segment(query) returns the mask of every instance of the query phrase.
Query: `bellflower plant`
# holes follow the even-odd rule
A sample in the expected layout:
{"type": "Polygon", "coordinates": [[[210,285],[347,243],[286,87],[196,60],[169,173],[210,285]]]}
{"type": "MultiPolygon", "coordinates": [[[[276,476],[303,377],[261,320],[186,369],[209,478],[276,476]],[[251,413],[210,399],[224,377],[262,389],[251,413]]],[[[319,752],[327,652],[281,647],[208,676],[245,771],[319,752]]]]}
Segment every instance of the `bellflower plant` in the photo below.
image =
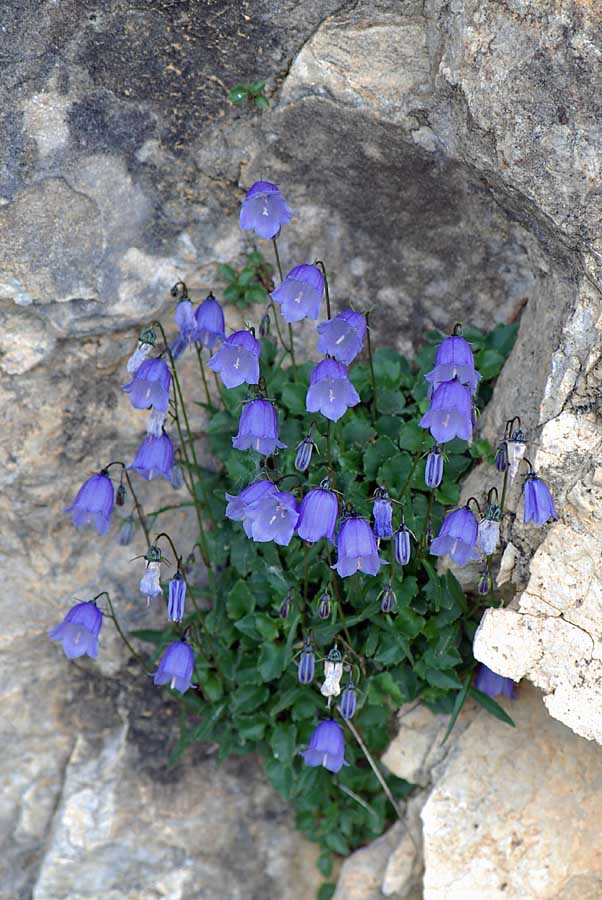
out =
{"type": "Polygon", "coordinates": [[[346,367],[332,359],[327,358],[323,360],[312,370],[306,400],[306,407],[309,412],[321,412],[324,417],[334,422],[338,421],[350,407],[354,406],[360,402],[359,395],[349,379],[346,367]]]}
{"type": "Polygon", "coordinates": [[[319,324],[317,330],[319,337],[317,346],[318,352],[332,357],[339,362],[349,366],[362,350],[367,328],[365,316],[352,310],[348,310],[341,313],[333,318],[319,324]]]}
{"type": "MultiPolygon", "coordinates": [[[[476,425],[516,334],[517,325],[499,325],[487,335],[470,327],[447,336],[428,332],[412,361],[376,338],[394,343],[396,337],[368,296],[354,295],[358,310],[344,308],[337,278],[321,260],[283,272],[277,237],[292,215],[276,184],[258,181],[242,200],[241,225],[255,241],[237,262],[218,269],[224,302],[244,309],[244,328],[226,336],[224,312],[207,284],[205,300],[194,309],[183,281],[174,286],[168,324],[148,323],[132,349],[122,403],[150,412],[139,417],[140,446],[131,466],[114,457],[82,486],[68,511],[75,525],[93,524],[109,546],[145,562],[137,578],[159,624],[126,633],[118,603],[105,591],[71,611],[51,635],[70,656],[96,654],[99,628],[106,614],[141,665],[141,679],[155,669],[154,682],[176,690],[164,702],[180,703],[179,734],[169,749],[172,762],[197,739],[217,745],[219,757],[254,752],[262,758],[267,779],[295,808],[298,827],[321,847],[319,868],[327,874],[336,860],[383,833],[396,817],[396,805],[412,788],[378,766],[402,704],[421,702],[454,720],[467,696],[506,723],[510,717],[475,677],[476,665],[470,641],[484,609],[502,604],[494,576],[504,544],[524,525],[513,516],[519,493],[507,465],[493,467],[493,452],[476,425]],[[460,481],[476,461],[493,477],[489,494],[460,505],[460,481]],[[467,570],[463,589],[450,568],[436,565],[442,554],[461,566],[478,557],[478,572],[467,570]],[[114,484],[121,486],[119,520],[111,536],[114,484]],[[181,515],[177,541],[164,529],[181,515]],[[295,322],[305,317],[301,346],[295,322]],[[199,436],[199,406],[206,422],[199,436]]],[[[530,468],[524,482],[525,519],[540,524],[557,515],[547,488],[530,468]]],[[[509,446],[522,428],[516,416],[507,422],[502,443],[507,464],[509,446]]]]}
{"type": "Polygon", "coordinates": [[[77,604],[70,609],[62,623],[56,626],[50,631],[49,635],[52,640],[61,642],[66,656],[71,659],[86,655],[96,659],[98,652],[98,638],[102,625],[103,617],[94,600],[77,604]]]}
{"type": "Polygon", "coordinates": [[[114,488],[106,470],[88,478],[80,488],[74,501],[65,511],[71,513],[73,523],[77,528],[92,523],[100,534],[106,534],[110,527],[111,521],[111,515],[114,503],[114,488]]]}
{"type": "Polygon", "coordinates": [[[281,305],[283,317],[289,323],[294,323],[305,318],[318,320],[324,289],[324,276],[318,267],[314,265],[300,265],[293,268],[288,274],[283,282],[271,294],[273,301],[281,305]]]}
{"type": "Polygon", "coordinates": [[[482,663],[478,665],[475,681],[475,688],[492,699],[498,696],[503,696],[513,700],[515,699],[516,685],[512,679],[498,675],[482,663]]]}
{"type": "Polygon", "coordinates": [[[251,332],[244,330],[239,330],[225,339],[222,346],[208,362],[208,367],[220,375],[226,388],[233,388],[244,383],[251,384],[257,384],[259,380],[259,359],[260,347],[259,343],[251,332]]]}

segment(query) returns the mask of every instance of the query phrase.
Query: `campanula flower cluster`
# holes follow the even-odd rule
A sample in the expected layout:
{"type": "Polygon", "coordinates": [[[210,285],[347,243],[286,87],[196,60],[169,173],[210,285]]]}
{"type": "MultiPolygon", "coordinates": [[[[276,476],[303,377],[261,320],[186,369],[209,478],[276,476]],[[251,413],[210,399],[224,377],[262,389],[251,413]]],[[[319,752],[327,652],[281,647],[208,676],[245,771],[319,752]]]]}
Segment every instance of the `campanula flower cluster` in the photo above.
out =
{"type": "MultiPolygon", "coordinates": [[[[193,732],[242,753],[256,745],[269,756],[268,772],[281,792],[289,792],[293,768],[326,769],[341,785],[360,751],[346,743],[352,735],[375,771],[368,747],[388,728],[386,716],[403,702],[421,699],[438,709],[451,709],[475,676],[472,694],[496,709],[495,697],[514,698],[514,683],[466,657],[462,616],[476,626],[480,608],[498,603],[492,569],[515,521],[506,506],[515,480],[522,488],[524,524],[543,525],[557,516],[552,496],[527,456],[528,439],[517,417],[508,421],[491,470],[496,482],[486,495],[449,508],[460,496],[449,471],[463,472],[471,464],[466,445],[476,457],[485,455],[473,441],[486,373],[478,347],[456,326],[419,371],[381,354],[381,368],[375,367],[369,312],[349,307],[332,313],[328,274],[322,261],[296,258],[285,276],[276,241],[293,214],[276,184],[259,180],[247,191],[240,209],[240,227],[256,239],[273,242],[279,278],[276,284],[272,265],[244,269],[240,280],[258,279],[254,289],[265,299],[256,327],[244,320],[228,335],[222,306],[211,292],[195,305],[183,281],[173,287],[175,335],[168,337],[158,321],[143,331],[128,361],[123,393],[134,410],[146,412],[146,432],[129,462],[113,461],[89,475],[66,510],[76,528],[90,526],[104,536],[117,516],[119,545],[144,539],[136,581],[144,605],[165,619],[162,632],[140,631],[134,637],[154,642],[153,683],[184,695],[196,717],[193,732]],[[213,471],[199,460],[178,369],[188,359],[200,368],[209,437],[222,436],[213,471]],[[156,523],[165,511],[186,506],[195,518],[198,534],[182,554],[156,523]],[[168,490],[186,488],[190,499],[146,513],[136,491],[157,480],[168,490]],[[478,561],[481,569],[474,579],[474,604],[466,603],[453,574],[437,572],[436,556],[462,567],[478,561]],[[296,360],[293,325],[301,329],[311,363],[296,360]],[[268,337],[276,327],[280,348],[268,337]],[[387,382],[382,405],[379,380],[387,382]],[[398,410],[411,408],[403,420],[398,410]]],[[[50,634],[68,657],[97,656],[103,618],[111,618],[134,655],[107,591],[75,604],[50,634]]],[[[305,771],[305,778],[320,778],[319,789],[333,780],[323,772],[305,771]]],[[[351,796],[365,774],[360,766],[351,796]]]]}

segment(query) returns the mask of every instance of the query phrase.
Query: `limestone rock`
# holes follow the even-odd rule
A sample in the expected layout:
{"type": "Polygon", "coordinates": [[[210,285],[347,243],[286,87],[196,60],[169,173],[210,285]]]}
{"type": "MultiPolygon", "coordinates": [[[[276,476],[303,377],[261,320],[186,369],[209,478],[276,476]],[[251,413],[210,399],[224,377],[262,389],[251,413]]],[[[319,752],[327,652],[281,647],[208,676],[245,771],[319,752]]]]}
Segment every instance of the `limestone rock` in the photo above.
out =
{"type": "Polygon", "coordinates": [[[536,689],[524,684],[509,711],[518,726],[514,730],[482,712],[456,740],[455,745],[435,775],[435,786],[422,812],[425,869],[424,900],[544,900],[577,896],[578,883],[591,892],[601,883],[602,863],[598,849],[597,811],[602,801],[600,776],[602,771],[599,750],[550,718],[536,689]]]}
{"type": "Polygon", "coordinates": [[[406,711],[402,708],[398,715],[399,731],[381,759],[383,763],[394,775],[413,784],[424,786],[428,784],[432,767],[445,754],[441,744],[448,722],[447,717],[433,714],[428,708],[420,705],[406,711]]]}

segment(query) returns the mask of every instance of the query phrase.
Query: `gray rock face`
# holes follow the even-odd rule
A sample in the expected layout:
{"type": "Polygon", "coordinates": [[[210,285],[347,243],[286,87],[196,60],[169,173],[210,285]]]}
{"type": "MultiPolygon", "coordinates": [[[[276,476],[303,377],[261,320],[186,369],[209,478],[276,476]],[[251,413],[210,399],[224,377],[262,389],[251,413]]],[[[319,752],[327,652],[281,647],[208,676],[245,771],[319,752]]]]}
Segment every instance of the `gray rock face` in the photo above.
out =
{"type": "MultiPolygon", "coordinates": [[[[128,628],[152,622],[137,596],[138,571],[111,538],[95,540],[72,529],[62,511],[85,476],[109,458],[131,458],[144,427],[118,390],[137,329],[164,306],[170,284],[182,277],[196,290],[220,289],[216,265],[234,260],[252,244],[236,225],[242,191],[259,176],[280,182],[296,215],[281,240],[285,264],[323,258],[330,270],[335,306],[373,307],[377,337],[411,353],[424,329],[463,320],[484,328],[522,315],[519,339],[481,428],[492,440],[505,419],[519,411],[537,442],[543,426],[542,466],[570,517],[568,543],[599,546],[589,467],[598,447],[595,414],[579,412],[594,396],[602,276],[600,125],[602,17],[596,5],[580,0],[452,0],[362,0],[156,1],[136,6],[122,1],[10,2],[4,4],[0,36],[3,76],[0,86],[0,370],[3,587],[0,671],[3,687],[1,778],[6,787],[2,812],[3,899],[280,897],[309,897],[317,881],[307,846],[291,836],[291,823],[250,762],[216,768],[209,757],[188,758],[172,773],[163,768],[165,749],[178,733],[172,710],[130,667],[120,642],[104,627],[100,662],[75,672],[44,635],[72,602],[108,587],[128,628]],[[228,105],[226,93],[237,81],[266,77],[273,104],[267,114],[228,105]]],[[[559,533],[542,548],[537,578],[521,603],[545,645],[549,629],[586,628],[586,645],[560,640],[565,649],[562,666],[525,665],[523,670],[547,691],[552,712],[587,737],[601,734],[597,718],[580,727],[580,696],[599,709],[599,678],[586,682],[591,642],[602,634],[595,593],[582,611],[574,590],[548,615],[542,614],[551,586],[542,577],[557,558],[559,533]]],[[[568,868],[562,897],[595,891],[600,873],[568,868]]],[[[537,536],[517,535],[522,587],[537,536]]],[[[167,524],[178,540],[191,541],[192,524],[180,515],[167,524]]],[[[394,897],[404,854],[387,882],[394,897]]],[[[437,866],[437,841],[431,840],[427,866],[437,866]]],[[[508,831],[492,828],[492,842],[504,845],[508,831]]],[[[149,492],[157,506],[169,496],[149,492]]],[[[454,795],[451,769],[444,790],[454,795]]]]}

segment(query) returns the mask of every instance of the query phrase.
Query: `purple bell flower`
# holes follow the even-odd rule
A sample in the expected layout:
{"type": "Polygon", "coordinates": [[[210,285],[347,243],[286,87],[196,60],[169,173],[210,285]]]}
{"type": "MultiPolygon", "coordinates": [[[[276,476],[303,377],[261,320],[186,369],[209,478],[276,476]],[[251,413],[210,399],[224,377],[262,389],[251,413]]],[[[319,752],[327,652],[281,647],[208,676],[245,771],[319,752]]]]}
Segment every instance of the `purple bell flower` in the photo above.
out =
{"type": "Polygon", "coordinates": [[[261,480],[251,484],[245,488],[237,495],[231,495],[226,492],[225,496],[228,501],[225,513],[226,517],[234,521],[242,521],[244,529],[248,537],[251,537],[251,520],[248,516],[249,510],[268,494],[273,494],[277,492],[276,486],[270,480],[261,480]]]}
{"type": "Polygon", "coordinates": [[[240,450],[252,449],[263,455],[270,456],[277,448],[284,449],[287,445],[278,440],[278,420],[277,413],[274,407],[267,399],[257,399],[245,404],[241,414],[238,433],[232,440],[233,447],[240,450]]]}
{"type": "Polygon", "coordinates": [[[340,701],[339,710],[342,718],[346,720],[352,719],[356,710],[356,689],[351,677],[350,677],[347,684],[342,693],[340,701]]]}
{"type": "Polygon", "coordinates": [[[481,375],[475,370],[474,357],[468,342],[461,335],[452,335],[442,341],[437,351],[435,361],[435,368],[425,376],[435,391],[440,384],[456,379],[462,384],[468,387],[473,396],[476,392],[481,375]]]}
{"type": "Polygon", "coordinates": [[[400,565],[408,565],[411,555],[410,532],[406,525],[402,522],[401,526],[397,530],[394,535],[394,553],[396,562],[400,565]]]}
{"type": "Polygon", "coordinates": [[[320,619],[324,620],[330,618],[331,608],[331,602],[330,597],[326,589],[321,596],[319,600],[318,611],[318,615],[320,619]]]}
{"type": "Polygon", "coordinates": [[[175,320],[179,329],[179,333],[171,345],[170,350],[174,359],[178,359],[186,349],[193,338],[196,327],[193,304],[187,297],[179,301],[176,307],[175,314],[175,320]]]}
{"type": "Polygon", "coordinates": [[[168,620],[176,622],[181,622],[183,618],[186,592],[186,582],[179,570],[169,582],[168,593],[168,620]]]}
{"type": "Polygon", "coordinates": [[[163,433],[158,438],[148,433],[138,449],[134,461],[127,469],[135,471],[146,480],[152,480],[159,477],[171,481],[173,472],[174,456],[174,449],[172,441],[167,434],[163,433]]]}
{"type": "Polygon", "coordinates": [[[504,696],[512,700],[514,699],[516,686],[514,680],[499,675],[483,664],[479,664],[475,680],[475,687],[483,693],[492,698],[499,696],[504,696]]]}
{"type": "Polygon", "coordinates": [[[314,767],[322,765],[329,771],[335,773],[339,771],[343,765],[348,765],[344,758],[344,735],[340,726],[335,720],[324,720],[317,725],[312,734],[307,750],[303,752],[304,763],[309,766],[314,767]]]}
{"type": "Polygon", "coordinates": [[[315,671],[315,657],[310,638],[306,638],[304,644],[301,654],[298,666],[298,680],[303,685],[309,685],[313,679],[315,671]]]}
{"type": "Polygon", "coordinates": [[[297,502],[292,494],[275,490],[247,508],[246,517],[250,524],[251,538],[257,542],[264,542],[273,541],[280,546],[288,546],[295,530],[299,516],[297,502]]]}
{"type": "Polygon", "coordinates": [[[277,186],[269,182],[260,181],[254,183],[247,193],[242,204],[240,214],[240,227],[244,230],[253,230],[259,238],[271,239],[277,236],[282,225],[288,223],[292,217],[291,213],[277,186]]]}
{"type": "Polygon", "coordinates": [[[223,341],[225,337],[225,329],[224,314],[221,306],[213,296],[211,293],[197,308],[195,312],[195,331],[192,339],[211,350],[218,341],[223,341]]]}
{"type": "Polygon", "coordinates": [[[157,671],[154,676],[154,685],[160,685],[169,684],[171,689],[175,689],[183,694],[190,688],[194,669],[194,654],[192,648],[186,643],[182,641],[175,641],[168,646],[161,657],[157,671]]]}
{"type": "Polygon", "coordinates": [[[334,531],[338,514],[338,500],[336,494],[327,487],[321,487],[310,490],[303,499],[300,507],[297,531],[300,537],[304,540],[313,543],[324,537],[334,544],[334,531]]]}
{"type": "Polygon", "coordinates": [[[158,357],[144,360],[137,369],[134,374],[132,381],[122,387],[123,391],[129,394],[132,406],[137,409],[146,409],[152,407],[161,412],[167,412],[169,401],[169,394],[171,382],[171,373],[168,366],[164,360],[158,357]]]}
{"type": "Polygon", "coordinates": [[[73,525],[79,527],[92,523],[100,534],[106,534],[110,527],[111,517],[114,501],[114,492],[113,485],[108,475],[104,471],[88,478],[79,489],[74,502],[64,510],[71,513],[73,525]]]}
{"type": "Polygon", "coordinates": [[[56,626],[49,632],[49,636],[52,640],[62,642],[64,653],[70,660],[85,655],[96,658],[98,654],[98,639],[104,617],[93,600],[76,604],[69,610],[62,623],[56,626]]]}
{"type": "Polygon", "coordinates": [[[324,290],[324,277],[320,269],[314,265],[303,264],[295,267],[289,272],[284,280],[271,294],[273,301],[281,305],[282,314],[287,322],[291,323],[299,321],[305,318],[317,320],[319,316],[322,297],[324,290]]]}
{"type": "Polygon", "coordinates": [[[419,424],[424,428],[429,428],[434,439],[439,443],[444,443],[458,437],[467,441],[471,439],[474,427],[472,398],[469,389],[458,381],[454,380],[440,384],[435,390],[431,399],[430,407],[422,417],[419,424]]]}
{"type": "Polygon", "coordinates": [[[326,358],[315,366],[310,375],[310,384],[306,399],[306,409],[310,412],[320,412],[328,419],[335,422],[342,417],[348,408],[354,406],[360,402],[359,395],[349,379],[346,367],[342,364],[332,359],[326,358]]]}
{"type": "Polygon", "coordinates": [[[508,465],[508,454],[506,442],[502,442],[497,448],[494,459],[496,470],[501,473],[505,472],[508,465]]]}
{"type": "Polygon", "coordinates": [[[249,330],[239,330],[225,339],[222,346],[209,360],[208,367],[221,375],[222,380],[226,388],[236,387],[244,383],[251,384],[257,384],[259,380],[259,364],[260,344],[249,330]]]}
{"type": "Polygon", "coordinates": [[[343,520],[339,530],[337,547],[338,551],[337,563],[330,568],[336,569],[340,577],[347,577],[358,571],[371,575],[376,575],[381,566],[387,562],[379,557],[375,536],[368,522],[360,517],[352,516],[343,520]]]}
{"type": "Polygon", "coordinates": [[[438,556],[448,555],[454,563],[461,567],[467,564],[470,560],[479,558],[475,549],[478,535],[478,523],[476,517],[468,507],[464,506],[448,514],[445,518],[438,534],[430,546],[430,554],[438,556]]]}
{"type": "Polygon", "coordinates": [[[524,484],[524,523],[526,524],[530,521],[539,526],[545,524],[550,518],[556,520],[558,519],[553,500],[547,485],[532,470],[526,477],[524,484]]]}
{"type": "Polygon", "coordinates": [[[373,505],[374,531],[375,536],[380,539],[385,538],[389,538],[393,535],[392,518],[392,505],[387,492],[382,488],[377,488],[373,505]]]}
{"type": "Polygon", "coordinates": [[[318,346],[318,351],[325,355],[329,355],[345,365],[349,365],[362,350],[367,328],[365,316],[352,310],[348,310],[327,321],[321,323],[316,327],[319,335],[318,346]]]}
{"type": "Polygon", "coordinates": [[[439,446],[435,445],[427,455],[425,470],[425,480],[426,486],[432,489],[438,488],[441,483],[443,475],[443,457],[439,446]]]}

